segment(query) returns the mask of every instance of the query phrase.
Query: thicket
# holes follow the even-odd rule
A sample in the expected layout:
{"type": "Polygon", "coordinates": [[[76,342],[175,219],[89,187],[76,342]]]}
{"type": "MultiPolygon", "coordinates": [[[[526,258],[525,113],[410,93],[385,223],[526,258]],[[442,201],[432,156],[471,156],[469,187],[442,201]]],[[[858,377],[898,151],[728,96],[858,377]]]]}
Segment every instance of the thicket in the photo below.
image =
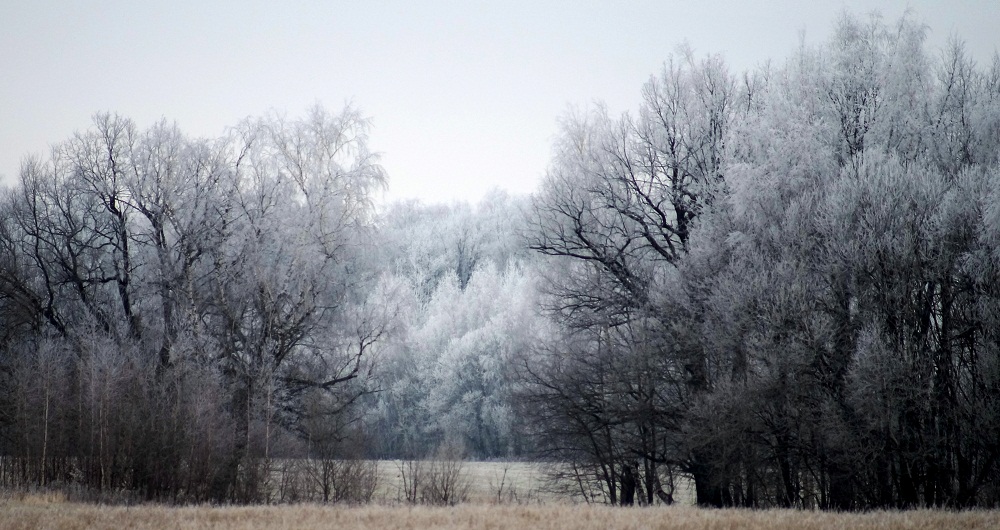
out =
{"type": "Polygon", "coordinates": [[[984,68],[974,63],[957,40],[935,55],[924,50],[926,27],[907,17],[889,26],[878,17],[843,16],[828,43],[800,49],[783,64],[732,75],[720,56],[698,57],[683,51],[643,87],[640,111],[615,118],[599,107],[569,117],[558,140],[553,165],[533,203],[531,247],[549,257],[553,271],[544,282],[548,315],[561,329],[521,363],[523,412],[531,417],[538,445],[549,459],[576,463],[577,480],[597,483],[611,503],[653,502],[671,493],[677,476],[692,478],[700,505],[850,509],[931,506],[996,506],[1000,501],[997,460],[1000,455],[1000,291],[1000,217],[1000,57],[984,68]]]}

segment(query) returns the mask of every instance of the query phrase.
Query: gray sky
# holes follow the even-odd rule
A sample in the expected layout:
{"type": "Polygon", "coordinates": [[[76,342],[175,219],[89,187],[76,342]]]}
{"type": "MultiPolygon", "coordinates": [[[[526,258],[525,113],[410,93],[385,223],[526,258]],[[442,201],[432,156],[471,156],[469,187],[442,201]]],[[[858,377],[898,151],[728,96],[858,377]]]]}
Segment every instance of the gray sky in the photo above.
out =
{"type": "Polygon", "coordinates": [[[952,33],[960,35],[980,64],[990,60],[1000,35],[1000,1],[950,1],[624,1],[315,1],[311,2],[175,0],[161,2],[0,0],[0,182],[12,185],[24,154],[46,154],[49,146],[88,126],[93,113],[107,110],[130,116],[144,129],[164,116],[192,136],[214,137],[246,116],[261,114],[273,108],[295,117],[317,102],[336,112],[349,100],[373,119],[371,147],[381,152],[390,177],[389,199],[417,197],[427,201],[476,200],[494,186],[518,193],[532,191],[545,171],[558,118],[570,107],[603,99],[614,113],[637,107],[641,86],[680,43],[687,41],[699,55],[722,52],[736,72],[770,59],[779,63],[795,48],[802,33],[810,44],[824,41],[844,7],[860,15],[877,8],[890,23],[909,6],[930,26],[929,47],[938,50],[952,33]]]}

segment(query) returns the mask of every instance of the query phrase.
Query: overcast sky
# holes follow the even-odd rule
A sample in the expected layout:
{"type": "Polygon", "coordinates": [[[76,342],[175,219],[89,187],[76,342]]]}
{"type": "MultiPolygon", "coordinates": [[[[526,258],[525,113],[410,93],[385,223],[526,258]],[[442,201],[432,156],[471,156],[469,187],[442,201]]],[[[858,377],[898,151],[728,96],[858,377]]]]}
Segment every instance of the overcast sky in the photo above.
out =
{"type": "Polygon", "coordinates": [[[192,136],[216,137],[243,118],[275,109],[296,117],[316,102],[335,112],[350,100],[373,119],[371,147],[383,153],[383,163],[390,176],[389,199],[418,197],[426,201],[476,200],[494,186],[520,194],[532,191],[545,171],[558,118],[571,106],[604,100],[614,113],[637,107],[641,86],[679,44],[687,41],[699,55],[721,52],[737,72],[769,59],[779,63],[794,50],[802,33],[809,44],[827,40],[838,14],[845,8],[861,15],[877,8],[891,23],[909,6],[930,26],[929,47],[939,49],[951,34],[960,34],[979,63],[990,61],[1000,34],[1000,1],[691,1],[377,1],[254,2],[250,1],[0,1],[0,177],[11,186],[25,153],[46,154],[49,146],[88,126],[95,111],[113,111],[133,118],[143,129],[164,116],[192,136]]]}

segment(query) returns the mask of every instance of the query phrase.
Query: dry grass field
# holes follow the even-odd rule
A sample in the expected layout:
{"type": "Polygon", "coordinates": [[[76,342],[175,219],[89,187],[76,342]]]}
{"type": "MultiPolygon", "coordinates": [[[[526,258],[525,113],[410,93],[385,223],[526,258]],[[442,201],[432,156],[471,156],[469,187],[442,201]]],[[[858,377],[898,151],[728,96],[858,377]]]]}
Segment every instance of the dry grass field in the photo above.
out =
{"type": "Polygon", "coordinates": [[[13,496],[0,502],[0,528],[68,530],[118,528],[160,530],[180,528],[305,530],[316,529],[502,529],[732,529],[736,528],[776,530],[789,529],[1000,529],[1000,511],[945,512],[940,511],[886,512],[843,514],[803,511],[784,511],[706,510],[689,507],[621,508],[565,504],[522,505],[468,504],[452,507],[423,507],[372,505],[360,507],[293,505],[257,507],[172,507],[153,505],[136,507],[102,506],[67,502],[59,494],[13,496]]]}
{"type": "Polygon", "coordinates": [[[542,469],[530,463],[469,463],[463,472],[468,485],[467,503],[449,507],[412,506],[400,501],[401,462],[383,461],[378,463],[379,489],[372,504],[361,506],[298,504],[244,507],[176,506],[155,505],[113,506],[73,502],[63,493],[32,493],[0,492],[0,529],[44,529],[63,530],[127,528],[162,530],[178,528],[207,529],[303,529],[489,529],[512,528],[520,530],[539,529],[753,529],[770,530],[795,529],[1000,529],[1000,511],[945,512],[937,511],[849,513],[779,510],[706,510],[689,506],[690,492],[677,491],[682,502],[672,506],[617,508],[600,505],[575,504],[546,490],[542,469]]]}

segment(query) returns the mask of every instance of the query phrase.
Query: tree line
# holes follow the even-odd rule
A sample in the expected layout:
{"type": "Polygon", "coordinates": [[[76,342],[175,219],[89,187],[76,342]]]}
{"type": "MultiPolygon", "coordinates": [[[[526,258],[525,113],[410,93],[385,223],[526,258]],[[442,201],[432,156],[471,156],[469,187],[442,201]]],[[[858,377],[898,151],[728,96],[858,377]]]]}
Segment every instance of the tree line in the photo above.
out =
{"type": "Polygon", "coordinates": [[[90,129],[54,146],[48,158],[29,158],[0,206],[0,483],[12,488],[75,485],[179,502],[254,502],[269,499],[278,460],[380,458],[418,459],[442,451],[474,458],[519,458],[550,462],[553,478],[568,494],[615,504],[671,502],[676,489],[691,480],[700,506],[849,508],[997,505],[1000,426],[1000,297],[997,262],[1000,257],[1000,58],[983,69],[954,41],[936,55],[924,48],[927,28],[907,16],[894,23],[844,14],[828,42],[798,48],[784,63],[733,74],[722,57],[681,49],[642,88],[639,109],[613,117],[601,104],[572,112],[561,121],[550,168],[530,199],[494,191],[476,205],[379,204],[388,178],[367,146],[369,125],[360,111],[315,108],[298,120],[275,114],[245,120],[217,139],[191,139],[165,121],[142,131],[126,117],[100,113],[90,129]]]}

